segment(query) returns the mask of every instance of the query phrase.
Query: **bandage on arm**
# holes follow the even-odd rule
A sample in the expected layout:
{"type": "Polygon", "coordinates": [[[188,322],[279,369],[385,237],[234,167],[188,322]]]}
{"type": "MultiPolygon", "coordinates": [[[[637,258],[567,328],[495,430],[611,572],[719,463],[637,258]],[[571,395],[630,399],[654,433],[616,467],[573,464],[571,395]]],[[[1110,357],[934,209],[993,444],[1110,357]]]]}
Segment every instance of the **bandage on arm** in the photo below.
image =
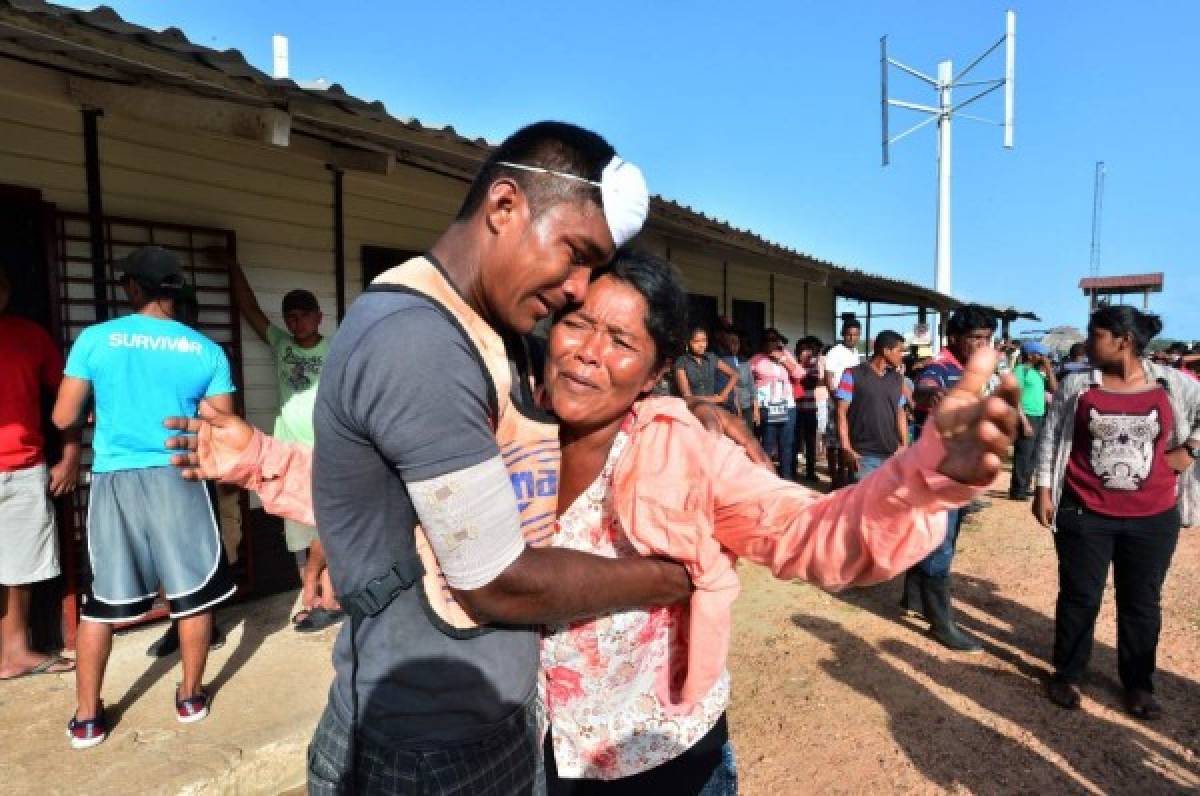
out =
{"type": "Polygon", "coordinates": [[[443,475],[408,484],[409,494],[425,535],[449,586],[457,590],[475,590],[487,585],[512,564],[526,549],[515,498],[507,471],[499,455],[478,464],[443,475]]]}

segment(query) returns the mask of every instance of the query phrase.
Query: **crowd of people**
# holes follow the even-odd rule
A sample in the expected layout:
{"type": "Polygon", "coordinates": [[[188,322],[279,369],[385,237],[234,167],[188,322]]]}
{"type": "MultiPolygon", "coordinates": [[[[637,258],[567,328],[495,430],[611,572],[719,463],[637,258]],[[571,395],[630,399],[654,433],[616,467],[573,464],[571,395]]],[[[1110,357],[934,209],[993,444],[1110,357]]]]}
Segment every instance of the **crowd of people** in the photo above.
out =
{"type": "Polygon", "coordinates": [[[1056,369],[1045,347],[995,344],[996,320],[985,308],[968,304],[951,315],[939,354],[918,359],[895,331],[877,333],[861,357],[862,327],[848,318],[836,346],[767,329],[688,328],[686,293],[675,267],[630,245],[645,222],[649,199],[642,173],[595,133],[562,123],[538,123],[509,136],[482,165],[453,223],[426,254],[387,270],[355,301],[334,337],[324,337],[316,297],[300,289],[283,297],[284,329],[270,323],[238,264],[227,257],[237,309],[273,352],[281,406],[272,436],[250,426],[233,411],[234,382],[223,350],[188,323],[184,271],[171,251],[146,246],[119,264],[132,313],[85,329],[63,362],[52,344],[3,312],[8,290],[0,280],[0,409],[20,430],[0,422],[0,583],[4,583],[0,679],[76,669],[78,705],[66,728],[72,747],[95,747],[110,732],[100,695],[114,624],[144,616],[162,593],[175,623],[153,654],[180,653],[184,672],[174,700],[179,722],[202,721],[211,707],[202,676],[214,633],[213,611],[235,591],[227,566],[241,532],[225,520],[217,490],[252,489],[280,517],[303,584],[296,631],[312,631],[343,622],[334,649],[334,682],[307,755],[309,793],[567,794],[626,793],[736,794],[737,764],[725,717],[730,698],[728,658],[740,558],[832,590],[905,577],[901,606],[927,618],[933,639],[958,652],[979,653],[984,646],[955,624],[950,571],[963,514],[995,479],[1015,445],[1012,499],[1029,499],[1039,521],[1055,530],[1061,575],[1050,699],[1075,708],[1109,561],[1116,570],[1121,675],[1132,714],[1151,719],[1162,710],[1152,696],[1161,588],[1181,524],[1190,524],[1200,439],[1200,384],[1144,356],[1159,322],[1129,307],[1107,307],[1091,316],[1086,352],[1056,369]],[[95,422],[87,534],[91,581],[83,598],[76,660],[33,652],[27,642],[28,584],[58,574],[51,497],[69,493],[78,479],[81,427],[95,422]],[[44,396],[56,397],[52,420],[63,442],[48,469],[38,407],[44,396]],[[545,341],[529,336],[542,320],[550,324],[545,341]]]}

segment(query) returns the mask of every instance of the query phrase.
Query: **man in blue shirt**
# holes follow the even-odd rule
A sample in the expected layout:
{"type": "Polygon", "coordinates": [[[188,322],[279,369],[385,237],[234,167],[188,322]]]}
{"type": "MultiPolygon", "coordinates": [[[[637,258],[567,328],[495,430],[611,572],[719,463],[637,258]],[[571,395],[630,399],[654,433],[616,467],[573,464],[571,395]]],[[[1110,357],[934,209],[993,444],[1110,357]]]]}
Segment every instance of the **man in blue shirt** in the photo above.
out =
{"type": "Polygon", "coordinates": [[[174,320],[174,300],[185,283],[177,256],[159,247],[143,247],[123,261],[121,281],[135,313],[86,328],[70,349],[53,416],[54,424],[63,430],[83,423],[89,398],[94,397],[96,418],[87,535],[92,581],[84,595],[77,644],[77,710],[67,727],[72,747],[86,748],[104,741],[108,730],[99,694],[112,641],[112,626],[148,615],[160,589],[166,594],[172,619],[178,619],[183,673],[175,701],[177,720],[186,723],[204,719],[208,712],[208,695],[200,688],[212,629],[211,609],[235,592],[225,561],[211,496],[205,484],[185,481],[171,465],[161,418],[168,415],[195,416],[202,401],[221,411],[231,412],[233,387],[228,360],[220,347],[199,332],[174,320]]]}

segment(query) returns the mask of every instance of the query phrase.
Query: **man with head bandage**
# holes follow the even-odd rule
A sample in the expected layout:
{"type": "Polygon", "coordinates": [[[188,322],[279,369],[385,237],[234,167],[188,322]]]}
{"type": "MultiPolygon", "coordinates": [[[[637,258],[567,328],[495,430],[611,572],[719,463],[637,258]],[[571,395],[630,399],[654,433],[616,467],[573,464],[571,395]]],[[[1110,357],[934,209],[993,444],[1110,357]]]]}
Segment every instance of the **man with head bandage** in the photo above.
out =
{"type": "MultiPolygon", "coordinates": [[[[533,793],[541,787],[540,740],[536,718],[539,624],[607,613],[625,606],[670,604],[687,598],[691,587],[683,566],[655,559],[615,560],[547,546],[558,510],[558,427],[533,401],[534,383],[524,338],[539,321],[583,300],[593,272],[639,232],[647,214],[648,196],[642,173],[596,134],[562,123],[538,123],[515,133],[494,151],[473,182],[455,220],[427,253],[385,272],[351,307],[330,348],[317,398],[311,484],[315,520],[323,533],[333,584],[351,618],[340,634],[334,650],[335,681],[308,755],[309,793],[533,793]]],[[[254,457],[270,445],[260,435],[251,439],[242,463],[219,474],[247,485],[269,492],[278,468],[254,457]]]]}
{"type": "Polygon", "coordinates": [[[557,507],[558,427],[533,403],[533,382],[523,338],[543,319],[583,299],[593,272],[642,229],[649,199],[641,173],[596,134],[564,123],[540,123],[519,131],[499,146],[474,180],[455,221],[427,253],[383,274],[351,308],[332,345],[315,413],[314,505],[318,527],[329,528],[326,547],[334,583],[353,619],[334,647],[335,683],[310,751],[309,787],[312,793],[401,791],[495,793],[531,793],[541,777],[535,710],[539,635],[532,624],[604,613],[624,605],[670,603],[685,598],[690,586],[683,568],[657,560],[622,562],[546,547],[557,507]],[[437,750],[437,771],[428,770],[428,749],[437,750]]]}

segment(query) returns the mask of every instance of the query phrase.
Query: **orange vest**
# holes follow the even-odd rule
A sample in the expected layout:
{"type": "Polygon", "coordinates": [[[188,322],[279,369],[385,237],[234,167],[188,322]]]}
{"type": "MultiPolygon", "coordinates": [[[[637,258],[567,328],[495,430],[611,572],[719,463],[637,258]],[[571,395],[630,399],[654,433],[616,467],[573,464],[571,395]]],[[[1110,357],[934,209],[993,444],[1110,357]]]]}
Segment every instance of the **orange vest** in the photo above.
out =
{"type": "MultiPolygon", "coordinates": [[[[508,343],[464,301],[438,264],[429,257],[417,257],[380,274],[371,285],[405,289],[430,301],[458,326],[473,347],[488,386],[490,420],[517,499],[523,533],[529,545],[548,546],[553,535],[557,513],[560,452],[557,423],[535,403],[527,349],[518,337],[508,343]]],[[[479,627],[453,598],[420,525],[415,529],[416,545],[426,573],[423,580],[425,595],[436,616],[457,630],[479,627]]]]}

